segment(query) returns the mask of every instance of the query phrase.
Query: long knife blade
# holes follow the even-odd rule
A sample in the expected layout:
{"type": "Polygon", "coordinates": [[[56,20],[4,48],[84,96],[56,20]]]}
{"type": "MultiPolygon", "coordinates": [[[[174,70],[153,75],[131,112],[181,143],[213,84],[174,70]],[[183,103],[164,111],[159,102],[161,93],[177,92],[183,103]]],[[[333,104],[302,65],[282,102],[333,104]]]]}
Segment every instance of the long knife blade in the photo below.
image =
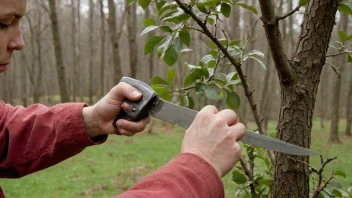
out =
{"type": "MultiPolygon", "coordinates": [[[[169,122],[186,129],[190,126],[198,112],[184,107],[179,106],[161,99],[159,99],[155,102],[154,106],[150,112],[149,111],[150,115],[158,119],[169,122]]],[[[260,147],[271,150],[289,154],[294,155],[300,155],[304,156],[311,155],[320,155],[317,152],[301,147],[282,141],[263,135],[247,130],[244,136],[240,141],[247,144],[260,147]]]]}

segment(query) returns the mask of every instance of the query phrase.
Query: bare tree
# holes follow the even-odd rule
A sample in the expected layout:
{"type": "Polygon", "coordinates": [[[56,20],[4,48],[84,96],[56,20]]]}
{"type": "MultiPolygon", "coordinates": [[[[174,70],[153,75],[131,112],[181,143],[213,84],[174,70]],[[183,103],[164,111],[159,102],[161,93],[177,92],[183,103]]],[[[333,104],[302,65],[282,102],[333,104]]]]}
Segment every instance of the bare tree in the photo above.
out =
{"type": "MultiPolygon", "coordinates": [[[[341,75],[335,78],[334,77],[334,82],[333,84],[334,86],[332,90],[333,94],[332,95],[332,105],[331,120],[331,124],[329,142],[332,143],[341,143],[341,140],[339,139],[338,126],[339,120],[340,94],[342,79],[341,75]]],[[[339,24],[339,29],[345,31],[347,31],[348,21],[348,16],[345,14],[341,14],[341,18],[339,24]]],[[[343,72],[344,68],[345,60],[345,56],[338,56],[333,59],[336,61],[336,67],[341,71],[339,72],[343,72]]]]}
{"type": "Polygon", "coordinates": [[[352,69],[351,72],[349,80],[349,89],[347,97],[346,108],[346,112],[347,124],[345,133],[347,136],[351,136],[352,120],[352,89],[352,69]]]}
{"type": "Polygon", "coordinates": [[[132,5],[127,6],[129,1],[130,0],[126,0],[125,3],[127,7],[127,21],[128,33],[129,53],[130,64],[131,72],[131,76],[132,78],[136,78],[137,76],[137,66],[138,56],[137,58],[138,51],[136,39],[137,20],[136,13],[136,8],[137,4],[135,3],[130,4],[132,5]]]}
{"type": "Polygon", "coordinates": [[[56,62],[56,66],[58,77],[58,81],[60,90],[61,102],[69,102],[69,96],[67,86],[65,71],[65,68],[63,60],[61,42],[58,19],[56,9],[55,0],[48,0],[49,4],[50,14],[51,25],[52,29],[52,33],[54,45],[56,62]]]}
{"type": "Polygon", "coordinates": [[[102,97],[104,96],[105,83],[104,79],[105,63],[105,42],[106,44],[105,37],[105,17],[104,8],[104,4],[103,0],[99,0],[100,8],[100,21],[101,25],[100,34],[101,40],[100,59],[100,90],[99,94],[101,98],[102,97]]]}
{"type": "Polygon", "coordinates": [[[93,38],[94,30],[94,19],[93,21],[94,13],[94,4],[93,0],[90,0],[89,3],[89,38],[90,48],[89,67],[89,104],[93,104],[93,81],[94,83],[93,76],[93,66],[94,48],[94,42],[93,38]]]}

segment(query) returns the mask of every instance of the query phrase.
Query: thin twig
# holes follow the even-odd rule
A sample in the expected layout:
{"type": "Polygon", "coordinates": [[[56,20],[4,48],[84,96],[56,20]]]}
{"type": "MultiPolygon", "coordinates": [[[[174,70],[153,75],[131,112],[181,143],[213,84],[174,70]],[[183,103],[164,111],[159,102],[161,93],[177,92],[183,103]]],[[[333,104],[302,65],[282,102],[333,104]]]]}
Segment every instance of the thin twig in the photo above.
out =
{"type": "Polygon", "coordinates": [[[240,161],[241,165],[244,170],[244,171],[248,178],[251,182],[249,186],[250,186],[252,197],[256,197],[256,195],[253,176],[253,172],[250,171],[247,165],[247,163],[246,159],[242,156],[241,155],[240,161]]]}
{"type": "Polygon", "coordinates": [[[340,52],[335,54],[326,55],[326,57],[334,57],[342,54],[349,53],[346,51],[342,51],[344,52],[340,52]]]}
{"type": "Polygon", "coordinates": [[[280,20],[284,19],[289,16],[293,14],[297,11],[299,11],[299,10],[301,6],[297,6],[297,7],[289,12],[282,16],[277,17],[277,20],[280,20]]]}
{"type": "MultiPolygon", "coordinates": [[[[264,134],[266,135],[264,128],[261,121],[261,117],[258,111],[257,106],[254,100],[254,98],[251,92],[245,75],[241,67],[241,64],[236,61],[226,49],[224,45],[215,37],[212,34],[209,30],[204,24],[202,20],[198,18],[196,14],[191,10],[186,7],[184,3],[181,2],[181,0],[175,0],[176,2],[184,12],[190,15],[197,23],[203,30],[205,35],[206,35],[216,44],[226,57],[236,69],[238,73],[241,80],[244,91],[247,98],[251,107],[258,129],[260,134],[264,134]]],[[[275,157],[272,151],[268,151],[270,160],[273,165],[275,161],[275,157]]]]}

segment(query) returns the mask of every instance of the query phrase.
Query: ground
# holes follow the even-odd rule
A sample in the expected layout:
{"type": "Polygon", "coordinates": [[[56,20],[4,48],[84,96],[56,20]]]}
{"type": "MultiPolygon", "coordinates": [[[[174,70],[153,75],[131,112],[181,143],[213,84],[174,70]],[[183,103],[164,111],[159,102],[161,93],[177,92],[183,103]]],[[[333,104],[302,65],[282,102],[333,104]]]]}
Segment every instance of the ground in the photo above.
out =
{"type": "MultiPolygon", "coordinates": [[[[179,128],[168,125],[161,126],[158,122],[154,127],[155,132],[151,134],[146,133],[130,138],[126,137],[110,136],[108,140],[105,144],[88,148],[78,155],[55,166],[20,179],[0,179],[0,184],[8,198],[16,198],[25,197],[29,198],[54,197],[111,197],[120,193],[126,190],[146,175],[166,163],[179,153],[184,130],[179,128]]],[[[327,123],[325,128],[321,129],[318,120],[315,120],[313,125],[312,144],[312,149],[322,153],[326,157],[339,156],[336,161],[328,165],[325,174],[330,175],[333,170],[341,169],[345,171],[348,176],[352,177],[352,156],[349,151],[352,144],[352,138],[346,137],[342,134],[346,125],[343,119],[340,124],[340,137],[344,144],[335,145],[327,144],[327,140],[329,135],[329,123],[327,123]]],[[[222,179],[225,185],[226,193],[226,197],[233,198],[236,188],[235,183],[231,181],[231,173],[222,179]]],[[[337,178],[345,190],[352,185],[352,179],[337,178]]],[[[312,166],[319,167],[320,161],[320,157],[311,157],[312,166]]],[[[275,130],[275,122],[271,121],[269,127],[269,132],[275,130]]]]}

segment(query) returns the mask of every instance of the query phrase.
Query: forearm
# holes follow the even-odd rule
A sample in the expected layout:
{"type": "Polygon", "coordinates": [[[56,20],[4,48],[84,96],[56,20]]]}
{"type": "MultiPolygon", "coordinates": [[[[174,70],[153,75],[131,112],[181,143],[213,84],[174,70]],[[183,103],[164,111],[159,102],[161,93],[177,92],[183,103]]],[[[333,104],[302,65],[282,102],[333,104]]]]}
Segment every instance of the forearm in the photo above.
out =
{"type": "Polygon", "coordinates": [[[0,177],[20,177],[33,172],[38,171],[58,163],[82,151],[85,147],[103,142],[106,138],[105,136],[94,142],[88,136],[84,126],[82,115],[82,110],[84,104],[75,103],[61,104],[50,108],[42,105],[32,105],[27,108],[19,107],[12,107],[1,102],[0,105],[0,177]]]}
{"type": "Polygon", "coordinates": [[[208,162],[196,155],[188,153],[182,153],[167,164],[138,183],[129,190],[115,198],[130,198],[134,197],[143,198],[151,197],[158,198],[158,197],[163,198],[165,197],[172,198],[180,197],[185,198],[219,198],[224,197],[224,191],[223,184],[217,172],[208,162]]]}

